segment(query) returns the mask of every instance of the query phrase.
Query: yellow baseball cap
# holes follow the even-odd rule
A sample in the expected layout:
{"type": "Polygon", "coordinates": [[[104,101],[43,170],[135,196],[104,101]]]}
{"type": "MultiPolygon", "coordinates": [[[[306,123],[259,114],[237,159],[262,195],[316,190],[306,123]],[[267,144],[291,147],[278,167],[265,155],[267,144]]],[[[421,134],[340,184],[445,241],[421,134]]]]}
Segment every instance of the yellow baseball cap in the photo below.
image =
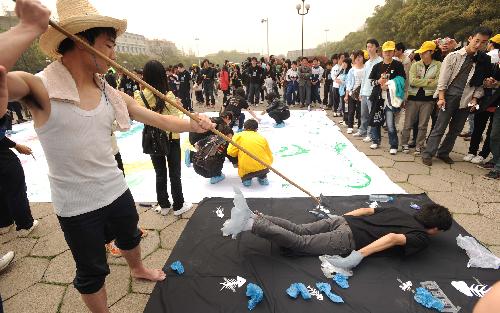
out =
{"type": "Polygon", "coordinates": [[[369,59],[369,54],[367,50],[362,50],[363,52],[364,59],[367,60],[369,59]]]}
{"type": "Polygon", "coordinates": [[[394,51],[395,49],[395,45],[396,45],[394,41],[386,41],[382,46],[382,51],[394,51]]]}
{"type": "Polygon", "coordinates": [[[500,44],[500,34],[496,34],[495,36],[490,39],[490,41],[496,43],[496,44],[500,44]]]}
{"type": "Polygon", "coordinates": [[[436,43],[432,41],[425,41],[418,50],[417,50],[413,53],[417,53],[419,54],[423,53],[427,51],[435,51],[436,49],[436,43]]]}

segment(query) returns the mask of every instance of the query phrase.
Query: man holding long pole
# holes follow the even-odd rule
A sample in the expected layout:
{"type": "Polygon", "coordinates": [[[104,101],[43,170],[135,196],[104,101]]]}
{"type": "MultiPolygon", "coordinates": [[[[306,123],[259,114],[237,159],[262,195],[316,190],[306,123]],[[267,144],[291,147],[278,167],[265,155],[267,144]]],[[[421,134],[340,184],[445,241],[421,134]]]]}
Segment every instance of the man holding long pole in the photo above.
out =
{"type": "MultiPolygon", "coordinates": [[[[130,268],[132,277],[154,281],[165,280],[165,273],[160,269],[147,269],[142,263],[139,243],[141,234],[137,227],[139,217],[132,196],[111,152],[111,124],[116,120],[120,129],[125,130],[129,128],[129,118],[169,131],[180,132],[191,131],[202,132],[214,127],[206,116],[197,116],[198,122],[189,122],[172,116],[160,115],[139,106],[131,97],[108,86],[97,74],[105,74],[109,64],[86,49],[82,44],[74,42],[52,28],[48,28],[50,12],[38,0],[17,0],[16,13],[20,20],[19,24],[0,37],[0,50],[5,51],[0,57],[0,63],[9,70],[21,55],[40,34],[40,46],[45,53],[58,59],[37,76],[21,71],[7,74],[7,88],[10,99],[23,99],[31,109],[35,128],[45,153],[48,164],[53,204],[67,243],[73,255],[77,269],[74,284],[90,311],[96,313],[109,312],[104,282],[109,271],[104,244],[114,238],[130,268]]],[[[126,30],[126,21],[101,16],[86,0],[58,0],[57,5],[60,25],[73,34],[77,34],[102,54],[113,60],[115,56],[115,38],[126,30]]]]}

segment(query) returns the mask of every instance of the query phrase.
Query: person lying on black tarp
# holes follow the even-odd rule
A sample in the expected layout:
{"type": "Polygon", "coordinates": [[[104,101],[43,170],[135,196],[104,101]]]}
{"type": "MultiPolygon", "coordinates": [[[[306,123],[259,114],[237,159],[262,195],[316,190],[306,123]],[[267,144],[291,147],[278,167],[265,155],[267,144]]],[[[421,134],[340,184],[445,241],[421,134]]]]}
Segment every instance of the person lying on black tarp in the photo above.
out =
{"type": "Polygon", "coordinates": [[[285,219],[264,215],[258,212],[255,214],[243,206],[236,211],[231,217],[233,227],[229,232],[223,228],[224,235],[230,234],[234,235],[239,231],[250,231],[256,235],[276,243],[280,246],[302,255],[335,255],[328,260],[333,266],[348,270],[358,265],[364,257],[389,249],[396,249],[405,255],[410,255],[418,252],[427,247],[430,241],[429,237],[450,229],[452,222],[452,217],[448,209],[436,204],[422,206],[420,211],[413,215],[404,212],[396,208],[362,208],[354,210],[341,216],[331,215],[327,218],[312,223],[297,225],[285,219]],[[340,256],[350,254],[346,257],[340,257],[340,256]]]}

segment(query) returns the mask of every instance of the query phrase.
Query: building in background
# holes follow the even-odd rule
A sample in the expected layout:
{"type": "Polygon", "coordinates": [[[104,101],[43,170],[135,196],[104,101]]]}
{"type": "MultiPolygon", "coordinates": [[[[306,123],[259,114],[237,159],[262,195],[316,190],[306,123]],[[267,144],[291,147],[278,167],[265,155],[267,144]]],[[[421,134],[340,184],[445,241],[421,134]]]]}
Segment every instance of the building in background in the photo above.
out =
{"type": "Polygon", "coordinates": [[[140,55],[138,54],[147,55],[148,53],[148,49],[147,42],[146,38],[142,35],[135,34],[127,32],[117,38],[116,43],[116,53],[127,53],[135,55],[140,55]]]}

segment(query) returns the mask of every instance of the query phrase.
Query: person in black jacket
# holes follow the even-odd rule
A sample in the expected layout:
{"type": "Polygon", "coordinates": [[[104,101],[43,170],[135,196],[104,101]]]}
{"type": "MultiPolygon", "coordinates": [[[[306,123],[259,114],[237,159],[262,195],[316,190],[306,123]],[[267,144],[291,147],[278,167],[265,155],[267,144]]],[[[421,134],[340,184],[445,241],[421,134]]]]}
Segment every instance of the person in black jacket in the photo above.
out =
{"type": "Polygon", "coordinates": [[[189,110],[187,111],[193,112],[190,93],[191,87],[190,80],[191,82],[191,77],[190,73],[186,70],[185,69],[182,63],[179,63],[178,68],[178,74],[179,86],[178,95],[183,105],[184,109],[189,110]]]}
{"type": "Polygon", "coordinates": [[[259,104],[259,98],[260,90],[262,85],[263,77],[263,68],[257,65],[257,58],[253,57],[251,61],[251,65],[246,71],[248,78],[249,87],[248,88],[248,101],[252,104],[259,104]]]}
{"type": "Polygon", "coordinates": [[[249,106],[249,105],[245,98],[245,93],[241,87],[236,90],[235,95],[228,98],[227,102],[223,104],[224,112],[232,112],[233,116],[233,120],[230,125],[231,128],[235,126],[238,119],[238,132],[241,132],[243,129],[243,125],[245,120],[245,116],[242,112],[243,109],[246,109],[255,119],[259,121],[258,117],[256,115],[249,106]]]}
{"type": "Polygon", "coordinates": [[[211,106],[214,107],[215,105],[214,88],[214,84],[216,76],[215,69],[211,67],[210,66],[208,59],[203,60],[203,69],[201,70],[201,74],[203,81],[202,85],[203,87],[204,94],[207,107],[211,106]]]}
{"type": "MultiPolygon", "coordinates": [[[[197,152],[194,153],[192,158],[193,162],[193,167],[196,173],[206,178],[210,178],[210,184],[216,184],[225,179],[225,176],[222,172],[226,156],[236,167],[237,165],[237,158],[231,157],[227,155],[227,150],[229,143],[219,136],[213,134],[198,141],[195,145],[197,152]]],[[[234,133],[232,129],[225,124],[220,131],[231,139],[234,133]]]]}
{"type": "Polygon", "coordinates": [[[280,99],[278,95],[272,92],[266,96],[266,100],[269,104],[265,111],[262,112],[262,116],[267,113],[270,117],[274,119],[276,123],[274,126],[276,128],[281,128],[285,126],[284,120],[289,119],[290,115],[289,107],[280,99]]]}

